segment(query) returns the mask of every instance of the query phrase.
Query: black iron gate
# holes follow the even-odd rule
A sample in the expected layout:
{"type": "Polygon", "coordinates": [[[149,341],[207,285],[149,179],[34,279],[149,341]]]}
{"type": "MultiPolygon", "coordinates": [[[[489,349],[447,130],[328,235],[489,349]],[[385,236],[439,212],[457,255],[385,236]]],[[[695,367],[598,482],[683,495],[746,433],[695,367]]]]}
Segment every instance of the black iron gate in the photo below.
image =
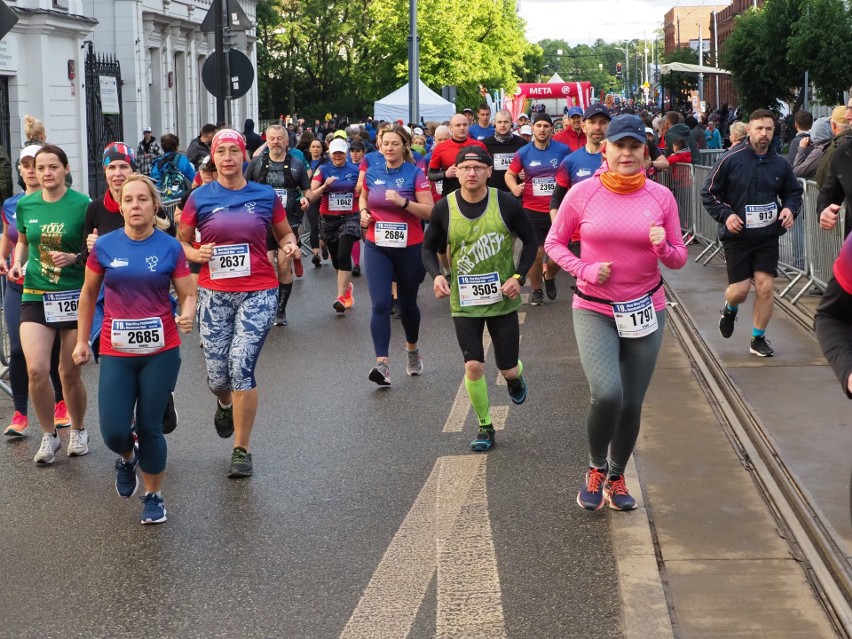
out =
{"type": "Polygon", "coordinates": [[[10,113],[9,88],[9,78],[6,76],[0,76],[0,144],[9,152],[10,156],[14,155],[13,148],[11,141],[10,124],[11,120],[10,113]]]}
{"type": "Polygon", "coordinates": [[[105,77],[115,78],[119,109],[121,111],[122,86],[120,64],[112,55],[99,55],[94,53],[92,43],[89,41],[85,64],[85,80],[87,123],[87,145],[89,194],[92,199],[100,197],[107,189],[102,166],[103,149],[111,142],[121,139],[123,128],[122,114],[104,114],[100,78],[105,77]]]}

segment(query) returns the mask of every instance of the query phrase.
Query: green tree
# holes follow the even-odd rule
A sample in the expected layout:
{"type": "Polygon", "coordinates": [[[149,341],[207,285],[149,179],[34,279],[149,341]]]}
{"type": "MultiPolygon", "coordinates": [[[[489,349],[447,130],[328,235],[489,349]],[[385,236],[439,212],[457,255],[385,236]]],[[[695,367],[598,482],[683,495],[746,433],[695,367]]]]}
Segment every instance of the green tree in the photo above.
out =
{"type": "MultiPolygon", "coordinates": [[[[674,106],[688,101],[689,92],[698,88],[697,74],[682,72],[672,72],[661,77],[661,83],[667,95],[666,100],[674,106]]],[[[664,63],[675,63],[698,64],[698,52],[688,47],[679,47],[663,57],[664,63]]]]}

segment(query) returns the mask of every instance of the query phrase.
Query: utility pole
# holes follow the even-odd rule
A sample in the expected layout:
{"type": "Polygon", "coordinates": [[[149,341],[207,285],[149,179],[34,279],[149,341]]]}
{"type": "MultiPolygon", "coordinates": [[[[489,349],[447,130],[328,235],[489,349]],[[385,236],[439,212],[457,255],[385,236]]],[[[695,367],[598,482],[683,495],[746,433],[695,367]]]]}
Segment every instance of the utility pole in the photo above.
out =
{"type": "Polygon", "coordinates": [[[408,38],[409,48],[409,122],[419,125],[419,51],[417,29],[417,0],[409,0],[410,14],[410,34],[408,38]]]}
{"type": "Polygon", "coordinates": [[[717,13],[717,9],[714,5],[713,17],[714,23],[714,64],[717,70],[715,77],[716,99],[716,107],[720,108],[721,104],[720,97],[720,80],[718,71],[719,65],[719,53],[718,32],[717,13]]]}
{"type": "MultiPolygon", "coordinates": [[[[699,18],[698,27],[699,42],[698,55],[699,67],[703,67],[703,45],[702,24],[699,18]]],[[[704,76],[703,72],[699,72],[698,77],[698,91],[699,101],[704,101],[704,76]]],[[[700,111],[700,104],[699,106],[699,113],[700,111]]]]}

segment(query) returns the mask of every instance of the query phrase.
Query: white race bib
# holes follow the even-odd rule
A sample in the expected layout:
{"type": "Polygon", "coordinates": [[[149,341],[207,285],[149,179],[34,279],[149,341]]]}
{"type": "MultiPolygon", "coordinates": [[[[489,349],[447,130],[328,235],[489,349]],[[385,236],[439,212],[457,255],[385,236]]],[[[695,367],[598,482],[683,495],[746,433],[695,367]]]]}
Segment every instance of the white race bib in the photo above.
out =
{"type": "Polygon", "coordinates": [[[623,338],[638,338],[646,336],[656,331],[658,327],[656,312],[650,295],[648,294],[631,301],[612,304],[613,312],[619,336],[623,338]]]}
{"type": "Polygon", "coordinates": [[[555,189],[555,177],[539,177],[532,179],[533,186],[532,189],[533,196],[540,197],[546,196],[551,197],[555,189]]]}
{"type": "Polygon", "coordinates": [[[376,222],[375,227],[375,242],[377,246],[399,248],[405,248],[407,245],[408,223],[382,222],[376,222]]]}
{"type": "Polygon", "coordinates": [[[200,231],[197,227],[195,230],[195,242],[199,244],[201,244],[201,235],[200,231]]]}
{"type": "Polygon", "coordinates": [[[328,193],[328,207],[330,211],[344,211],[351,212],[353,208],[354,198],[354,193],[347,193],[342,192],[338,193],[328,193]]]}
{"type": "Polygon", "coordinates": [[[77,320],[78,304],[81,290],[72,290],[52,293],[45,293],[43,296],[43,303],[45,319],[48,323],[64,322],[77,320]]]}
{"type": "Polygon", "coordinates": [[[216,246],[213,249],[213,256],[209,263],[210,278],[214,280],[235,278],[249,276],[251,273],[251,269],[249,247],[247,243],[216,246]]]}
{"type": "Polygon", "coordinates": [[[496,271],[488,274],[470,275],[458,275],[459,298],[460,306],[465,307],[490,305],[502,301],[503,297],[499,275],[496,271]]]}
{"type": "Polygon", "coordinates": [[[774,203],[759,205],[746,205],[746,228],[762,228],[773,224],[776,220],[778,215],[777,204],[774,203]]]}
{"type": "Polygon", "coordinates": [[[443,187],[444,183],[443,180],[439,180],[434,182],[436,193],[442,196],[443,192],[443,187]]]}
{"type": "Polygon", "coordinates": [[[276,194],[281,202],[282,206],[286,208],[288,196],[287,198],[287,190],[285,189],[276,188],[274,190],[276,194]]]}
{"type": "Polygon", "coordinates": [[[164,329],[162,319],[158,317],[132,320],[113,319],[111,326],[111,344],[116,351],[137,354],[147,354],[156,352],[165,347],[164,329]]]}
{"type": "Polygon", "coordinates": [[[493,156],[493,161],[494,165],[493,167],[495,171],[506,171],[509,167],[514,154],[509,153],[495,153],[493,156]]]}

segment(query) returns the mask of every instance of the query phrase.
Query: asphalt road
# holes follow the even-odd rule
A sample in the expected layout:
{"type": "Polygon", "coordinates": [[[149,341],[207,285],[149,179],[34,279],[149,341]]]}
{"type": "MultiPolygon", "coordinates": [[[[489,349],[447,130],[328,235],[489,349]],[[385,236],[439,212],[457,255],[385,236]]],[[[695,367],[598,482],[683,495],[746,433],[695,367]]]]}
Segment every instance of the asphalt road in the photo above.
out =
{"type": "MultiPolygon", "coordinates": [[[[468,412],[462,433],[449,417],[464,372],[446,302],[434,299],[429,279],[421,286],[423,377],[405,377],[402,329],[396,319],[392,343],[392,388],[380,389],[366,379],[373,359],[365,278],[355,279],[355,308],[340,317],[332,310],[334,275],[329,262],[316,271],[306,261],[307,275],[296,283],[288,315],[291,326],[272,330],[259,365],[260,410],[253,437],[254,477],[240,482],[225,478],[231,444],[216,437],[212,422],[215,400],[206,388],[202,354],[195,334],[185,339],[177,399],[181,425],[168,437],[169,457],[164,495],[170,519],[161,526],[140,526],[141,501],[119,499],[113,488],[115,456],[102,445],[96,411],[97,367],[90,365],[85,372],[90,401],[91,454],[80,459],[60,455],[52,468],[38,468],[31,461],[40,441],[35,423],[24,440],[3,442],[0,451],[0,576],[0,637],[272,637],[329,639],[407,636],[398,629],[408,624],[408,637],[619,638],[623,636],[609,521],[617,512],[586,513],[573,502],[586,466],[585,414],[589,395],[574,345],[567,275],[560,275],[561,298],[542,307],[524,306],[521,353],[530,392],[524,406],[499,409],[507,416],[496,447],[483,458],[468,451],[476,421],[468,412]]],[[[511,405],[491,359],[487,368],[493,407],[511,405]]],[[[11,400],[0,397],[0,414],[12,416],[11,400]]]]}

